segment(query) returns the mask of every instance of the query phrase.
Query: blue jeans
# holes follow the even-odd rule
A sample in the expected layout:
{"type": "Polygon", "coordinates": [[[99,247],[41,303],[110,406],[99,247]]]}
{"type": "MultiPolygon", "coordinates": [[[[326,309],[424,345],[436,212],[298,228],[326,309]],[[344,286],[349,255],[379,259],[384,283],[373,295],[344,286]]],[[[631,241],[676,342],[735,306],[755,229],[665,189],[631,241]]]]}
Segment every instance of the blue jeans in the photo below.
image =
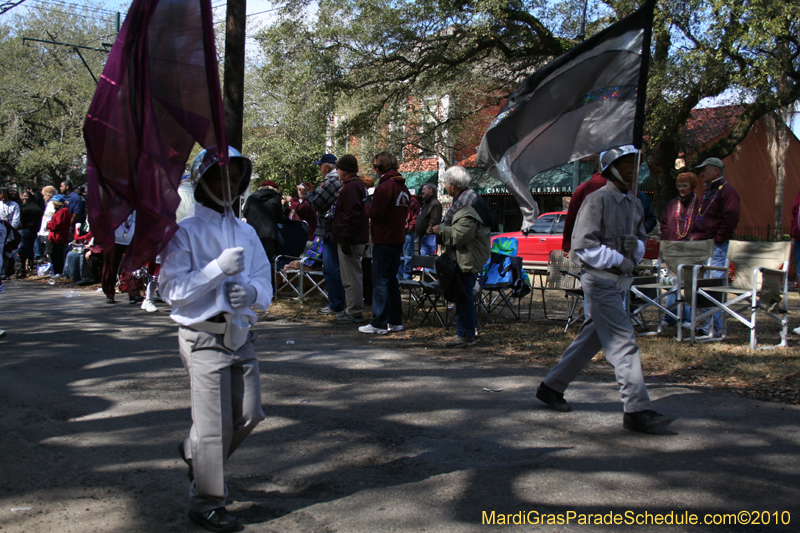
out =
{"type": "Polygon", "coordinates": [[[412,269],[411,265],[412,261],[412,257],[415,253],[416,237],[415,233],[407,233],[405,237],[405,242],[403,245],[401,265],[399,271],[399,275],[406,280],[411,279],[411,273],[412,269]]]}
{"type": "Polygon", "coordinates": [[[82,281],[82,270],[81,268],[83,260],[83,252],[71,251],[67,253],[65,261],[64,272],[65,277],[71,279],[76,283],[82,281]]]}
{"type": "Polygon", "coordinates": [[[430,235],[426,235],[421,238],[420,249],[420,255],[424,255],[428,256],[432,255],[436,255],[437,249],[436,237],[435,233],[430,235]]]}
{"type": "MultiPolygon", "coordinates": [[[[711,266],[716,266],[721,267],[725,265],[725,261],[727,254],[729,244],[727,241],[721,244],[714,244],[711,261],[711,266]]],[[[714,329],[718,335],[721,330],[721,326],[722,312],[720,311],[713,315],[713,321],[714,329]]],[[[722,278],[728,275],[727,271],[712,271],[710,277],[713,278],[722,278]]]]}
{"type": "Polygon", "coordinates": [[[403,244],[373,244],[372,264],[373,268],[373,298],[372,302],[373,318],[370,323],[374,328],[386,329],[388,324],[395,325],[402,325],[402,309],[401,298],[397,276],[402,252],[403,244]]]}
{"type": "Polygon", "coordinates": [[[473,289],[477,279],[477,273],[462,273],[458,275],[467,296],[467,301],[462,305],[456,305],[456,335],[462,337],[473,337],[475,333],[477,316],[476,318],[475,304],[473,297],[473,289]]]}
{"type": "Polygon", "coordinates": [[[344,290],[341,278],[338,254],[338,245],[329,238],[323,239],[323,274],[326,284],[326,289],[329,302],[329,307],[333,310],[338,312],[344,310],[344,290]]]}
{"type": "MultiPolygon", "coordinates": [[[[665,302],[664,306],[672,311],[677,313],[676,305],[677,299],[676,294],[670,294],[665,298],[665,302]]],[[[682,315],[681,322],[686,321],[690,318],[691,314],[691,306],[686,304],[685,301],[682,310],[682,315]]],[[[670,326],[676,326],[676,320],[669,315],[665,315],[664,318],[670,326]]]]}
{"type": "Polygon", "coordinates": [[[33,249],[34,241],[37,237],[35,230],[28,228],[24,228],[19,230],[21,237],[21,241],[17,250],[14,254],[16,260],[15,269],[18,270],[22,270],[27,265],[33,267],[33,249]]]}
{"type": "Polygon", "coordinates": [[[38,234],[33,234],[33,240],[34,260],[39,260],[44,256],[45,252],[45,246],[42,237],[38,236],[38,234]]]}

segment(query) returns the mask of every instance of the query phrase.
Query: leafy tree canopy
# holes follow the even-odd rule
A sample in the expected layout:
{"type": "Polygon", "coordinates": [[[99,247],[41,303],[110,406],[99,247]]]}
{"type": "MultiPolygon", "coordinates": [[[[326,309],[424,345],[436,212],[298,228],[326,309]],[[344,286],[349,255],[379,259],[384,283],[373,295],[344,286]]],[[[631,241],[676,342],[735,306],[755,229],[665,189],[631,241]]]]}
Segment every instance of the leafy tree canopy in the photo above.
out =
{"type": "MultiPolygon", "coordinates": [[[[449,165],[455,152],[477,142],[487,107],[501,102],[530,72],[577,43],[583,2],[574,0],[551,2],[532,0],[327,0],[320,2],[285,0],[279,20],[258,35],[260,45],[268,52],[261,68],[283,78],[305,72],[313,82],[305,97],[315,117],[337,117],[335,130],[322,136],[335,141],[337,148],[351,151],[414,145],[424,151],[437,150],[449,165]],[[428,127],[437,134],[424,137],[418,133],[428,127]],[[447,112],[442,113],[441,100],[447,97],[447,112]]],[[[657,4],[652,47],[646,123],[647,158],[660,189],[657,205],[673,194],[674,163],[683,145],[680,132],[692,109],[705,98],[734,93],[733,103],[748,103],[744,116],[729,137],[696,157],[729,155],[757,119],[800,98],[798,50],[800,15],[799,0],[679,0],[657,4]]],[[[588,37],[634,11],[641,3],[630,0],[613,0],[588,4],[586,32],[588,37]]],[[[300,131],[294,124],[297,108],[287,107],[279,97],[274,108],[283,108],[287,120],[272,132],[300,131]]],[[[303,137],[306,150],[322,151],[322,138],[303,137]]]]}
{"type": "Polygon", "coordinates": [[[96,6],[89,4],[72,13],[60,10],[18,9],[7,13],[0,21],[0,179],[17,181],[22,184],[39,184],[58,181],[68,176],[80,181],[85,178],[84,145],[81,128],[96,85],[83,60],[97,77],[101,74],[107,53],[80,48],[80,56],[73,47],[30,41],[23,42],[23,37],[103,49],[103,43],[114,42],[115,22],[111,16],[99,16],[96,6]]]}

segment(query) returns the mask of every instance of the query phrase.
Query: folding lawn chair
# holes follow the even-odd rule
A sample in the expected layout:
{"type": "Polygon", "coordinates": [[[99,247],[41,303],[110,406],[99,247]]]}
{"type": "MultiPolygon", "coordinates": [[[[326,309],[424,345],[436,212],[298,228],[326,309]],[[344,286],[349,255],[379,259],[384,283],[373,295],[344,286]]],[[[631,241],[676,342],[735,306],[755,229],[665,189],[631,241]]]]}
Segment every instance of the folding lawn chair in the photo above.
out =
{"type": "Polygon", "coordinates": [[[750,329],[750,351],[757,349],[757,317],[759,311],[781,325],[781,341],[778,345],[759,348],[787,347],[788,330],[788,290],[789,258],[791,250],[791,242],[751,242],[730,240],[726,259],[735,267],[735,279],[729,284],[727,275],[722,278],[702,278],[705,271],[724,269],[727,273],[727,267],[695,266],[692,273],[691,298],[692,311],[690,321],[692,325],[690,343],[725,339],[727,335],[727,317],[733,317],[750,329]],[[695,335],[695,328],[719,310],[723,311],[722,330],[719,336],[697,339],[695,335]],[[698,314],[698,308],[710,308],[702,312],[698,314]]]}
{"type": "Polygon", "coordinates": [[[656,270],[657,278],[635,278],[630,290],[630,300],[629,311],[632,318],[646,330],[638,335],[648,335],[659,334],[663,331],[662,318],[667,316],[677,321],[678,330],[678,340],[681,340],[681,319],[684,302],[684,288],[691,283],[691,267],[706,264],[710,259],[713,248],[713,240],[703,241],[660,241],[658,260],[656,270]],[[658,310],[658,326],[656,331],[647,331],[643,312],[653,307],[658,310]],[[669,302],[674,299],[677,305],[673,308],[669,302]]]}

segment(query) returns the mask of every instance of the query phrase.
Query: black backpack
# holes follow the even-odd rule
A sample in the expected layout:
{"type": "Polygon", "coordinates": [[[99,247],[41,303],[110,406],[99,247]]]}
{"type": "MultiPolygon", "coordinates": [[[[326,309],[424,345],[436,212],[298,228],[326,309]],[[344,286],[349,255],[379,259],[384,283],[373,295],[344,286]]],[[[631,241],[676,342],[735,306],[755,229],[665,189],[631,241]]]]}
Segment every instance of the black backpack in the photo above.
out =
{"type": "Polygon", "coordinates": [[[435,267],[441,293],[446,300],[458,305],[462,305],[467,302],[467,295],[459,277],[461,270],[451,252],[446,252],[435,259],[435,267]]]}

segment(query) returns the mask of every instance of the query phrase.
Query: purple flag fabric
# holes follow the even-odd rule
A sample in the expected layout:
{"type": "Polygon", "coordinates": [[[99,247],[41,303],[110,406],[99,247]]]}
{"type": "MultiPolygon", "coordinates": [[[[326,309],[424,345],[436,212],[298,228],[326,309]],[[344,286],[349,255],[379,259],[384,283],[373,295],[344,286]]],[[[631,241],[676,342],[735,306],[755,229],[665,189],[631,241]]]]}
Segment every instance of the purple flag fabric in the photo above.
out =
{"type": "Polygon", "coordinates": [[[535,206],[528,185],[531,178],[542,171],[625,144],[641,147],[651,31],[655,0],[648,0],[639,10],[558,57],[537,71],[520,85],[510,96],[483,136],[476,160],[494,177],[502,182],[519,203],[525,218],[524,227],[529,227],[535,220],[535,206]]]}
{"type": "Polygon", "coordinates": [[[176,231],[175,213],[180,201],[177,191],[188,157],[196,142],[205,148],[214,144],[220,147],[220,164],[227,164],[228,156],[210,0],[134,0],[109,56],[84,123],[84,137],[87,149],[88,213],[92,233],[100,247],[110,247],[114,242],[114,230],[136,209],[136,232],[123,261],[123,268],[134,270],[155,257],[176,231]]]}

